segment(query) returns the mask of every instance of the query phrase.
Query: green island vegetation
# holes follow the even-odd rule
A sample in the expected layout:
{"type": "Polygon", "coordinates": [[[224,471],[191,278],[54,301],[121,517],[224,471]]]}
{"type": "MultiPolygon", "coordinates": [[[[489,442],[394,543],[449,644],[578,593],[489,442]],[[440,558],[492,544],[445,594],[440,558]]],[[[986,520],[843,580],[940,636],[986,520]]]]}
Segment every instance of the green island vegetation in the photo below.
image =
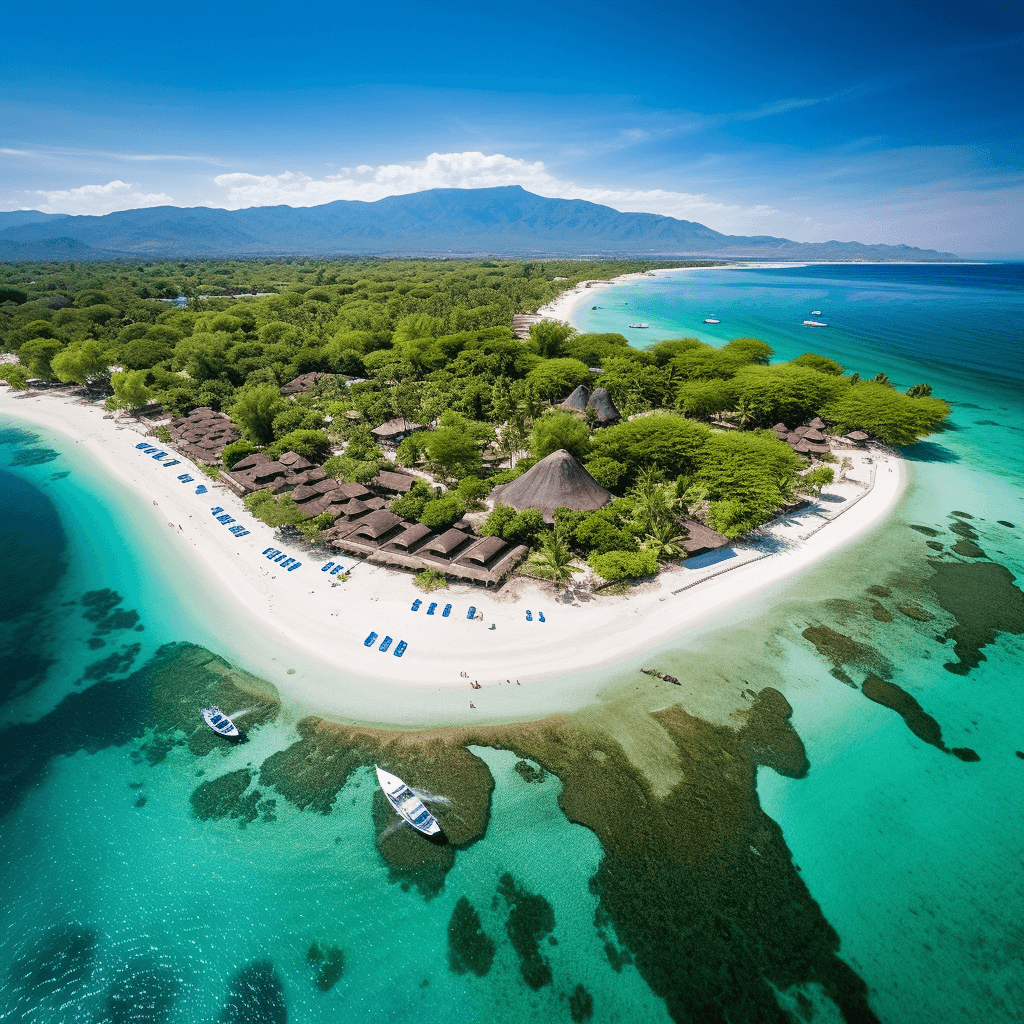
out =
{"type": "MultiPolygon", "coordinates": [[[[738,338],[718,349],[686,337],[635,350],[621,334],[581,334],[558,322],[533,323],[526,339],[513,333],[513,315],[533,311],[581,281],[682,264],[629,261],[303,260],[6,264],[0,275],[0,379],[19,389],[50,381],[80,384],[111,407],[134,411],[155,402],[177,417],[203,406],[230,414],[241,435],[220,456],[226,470],[254,452],[296,452],[340,481],[365,483],[394,464],[374,439],[370,429],[395,418],[426,426],[397,445],[396,462],[425,477],[390,505],[395,514],[439,530],[483,509],[492,487],[508,483],[559,448],[571,452],[615,499],[596,512],[557,510],[551,527],[537,510],[496,505],[477,525],[477,532],[532,549],[521,571],[562,584],[585,563],[608,583],[652,576],[661,564],[684,556],[685,519],[695,519],[733,539],[766,522],[800,490],[811,494],[832,480],[833,470],[797,454],[769,429],[778,422],[794,426],[818,415],[836,435],[860,430],[887,444],[909,446],[940,427],[950,408],[922,383],[901,394],[882,373],[868,381],[813,353],[776,365],[770,347],[757,339],[738,338]],[[592,408],[578,413],[557,407],[578,385],[606,388],[622,419],[599,427],[592,408]],[[321,374],[307,390],[285,396],[281,386],[310,372],[321,374]]],[[[309,518],[290,497],[263,490],[244,498],[250,511],[269,525],[296,528],[313,543],[334,520],[330,512],[309,518]]],[[[430,590],[441,582],[424,575],[417,583],[430,590]]]]}

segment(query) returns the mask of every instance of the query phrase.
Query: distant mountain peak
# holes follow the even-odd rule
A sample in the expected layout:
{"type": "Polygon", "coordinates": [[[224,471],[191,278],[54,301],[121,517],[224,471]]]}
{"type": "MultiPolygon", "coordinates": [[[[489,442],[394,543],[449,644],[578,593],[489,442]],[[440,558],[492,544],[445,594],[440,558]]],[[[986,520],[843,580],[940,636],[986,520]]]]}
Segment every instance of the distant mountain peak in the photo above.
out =
{"type": "Polygon", "coordinates": [[[26,210],[0,214],[0,260],[58,259],[60,252],[76,251],[76,258],[161,258],[331,255],[426,256],[439,255],[533,257],[582,257],[631,256],[647,258],[766,258],[790,260],[837,260],[956,259],[955,255],[905,246],[869,245],[855,242],[801,243],[770,236],[729,236],[692,221],[648,213],[623,213],[586,200],[542,198],[516,184],[479,189],[441,188],[387,197],[372,202],[340,200],[314,207],[277,206],[242,209],[155,207],[94,216],[51,215],[26,210]]]}

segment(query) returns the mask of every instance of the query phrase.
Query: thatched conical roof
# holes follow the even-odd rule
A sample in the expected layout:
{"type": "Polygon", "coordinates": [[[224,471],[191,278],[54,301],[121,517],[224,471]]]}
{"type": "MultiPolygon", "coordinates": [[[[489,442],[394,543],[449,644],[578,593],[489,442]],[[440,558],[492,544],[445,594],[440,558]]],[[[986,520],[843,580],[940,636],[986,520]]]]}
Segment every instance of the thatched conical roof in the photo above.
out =
{"type": "Polygon", "coordinates": [[[574,390],[560,405],[560,408],[572,411],[584,412],[590,399],[590,391],[583,385],[579,385],[574,390]]]}
{"type": "Polygon", "coordinates": [[[808,426],[819,431],[823,431],[827,430],[827,426],[821,418],[816,416],[808,422],[808,426]]]}
{"type": "Polygon", "coordinates": [[[615,406],[607,389],[599,386],[591,395],[587,407],[595,409],[595,424],[604,425],[618,421],[621,417],[619,412],[615,406]]]}
{"type": "Polygon", "coordinates": [[[553,522],[553,514],[556,508],[568,508],[579,511],[593,511],[609,503],[614,495],[599,485],[578,460],[566,450],[560,449],[546,457],[520,477],[506,485],[495,488],[491,493],[495,503],[511,506],[521,511],[527,508],[539,508],[547,522],[553,522]]]}

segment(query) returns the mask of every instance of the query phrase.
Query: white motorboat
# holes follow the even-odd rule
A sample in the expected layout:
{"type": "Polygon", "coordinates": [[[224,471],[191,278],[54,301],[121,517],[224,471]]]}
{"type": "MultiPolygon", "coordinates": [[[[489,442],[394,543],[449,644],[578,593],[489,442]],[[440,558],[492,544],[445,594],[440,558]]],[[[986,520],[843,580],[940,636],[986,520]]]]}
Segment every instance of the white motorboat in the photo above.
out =
{"type": "Polygon", "coordinates": [[[706,324],[719,324],[721,321],[713,316],[709,316],[702,321],[706,324]]]}
{"type": "Polygon", "coordinates": [[[216,733],[227,738],[236,739],[240,738],[242,734],[236,725],[216,706],[202,709],[201,714],[207,725],[216,733]]]}
{"type": "Polygon", "coordinates": [[[633,323],[629,325],[629,329],[649,329],[649,323],[637,322],[639,323],[633,323]]]}
{"type": "Polygon", "coordinates": [[[375,765],[378,781],[386,797],[393,808],[400,817],[418,831],[427,836],[434,836],[440,834],[442,830],[435,818],[424,805],[421,800],[403,780],[387,772],[375,765]]]}
{"type": "Polygon", "coordinates": [[[804,326],[815,327],[826,327],[829,325],[827,323],[814,320],[806,320],[802,322],[804,326]]]}
{"type": "Polygon", "coordinates": [[[820,310],[813,310],[815,311],[811,311],[811,315],[814,316],[818,316],[822,315],[822,311],[820,310]]]}

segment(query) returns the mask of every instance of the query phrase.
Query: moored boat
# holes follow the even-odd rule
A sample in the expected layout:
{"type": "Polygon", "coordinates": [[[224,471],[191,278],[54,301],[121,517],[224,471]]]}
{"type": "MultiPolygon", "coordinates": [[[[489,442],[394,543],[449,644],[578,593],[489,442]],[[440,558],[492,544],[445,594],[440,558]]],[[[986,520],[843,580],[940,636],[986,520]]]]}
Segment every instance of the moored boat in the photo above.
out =
{"type": "Polygon", "coordinates": [[[634,323],[629,325],[629,329],[648,329],[650,324],[642,322],[634,323]]]}
{"type": "Polygon", "coordinates": [[[239,739],[243,736],[237,726],[216,706],[202,709],[201,714],[207,725],[216,733],[230,739],[239,739]]]}
{"type": "Polygon", "coordinates": [[[427,836],[435,836],[440,834],[442,830],[435,818],[407,784],[401,779],[387,772],[375,765],[378,781],[387,799],[395,811],[401,818],[418,831],[427,836]]]}
{"type": "Polygon", "coordinates": [[[804,326],[815,327],[826,327],[829,325],[826,323],[814,320],[806,320],[802,322],[804,326]]]}
{"type": "Polygon", "coordinates": [[[712,315],[704,319],[704,324],[718,324],[722,321],[712,315]]]}

